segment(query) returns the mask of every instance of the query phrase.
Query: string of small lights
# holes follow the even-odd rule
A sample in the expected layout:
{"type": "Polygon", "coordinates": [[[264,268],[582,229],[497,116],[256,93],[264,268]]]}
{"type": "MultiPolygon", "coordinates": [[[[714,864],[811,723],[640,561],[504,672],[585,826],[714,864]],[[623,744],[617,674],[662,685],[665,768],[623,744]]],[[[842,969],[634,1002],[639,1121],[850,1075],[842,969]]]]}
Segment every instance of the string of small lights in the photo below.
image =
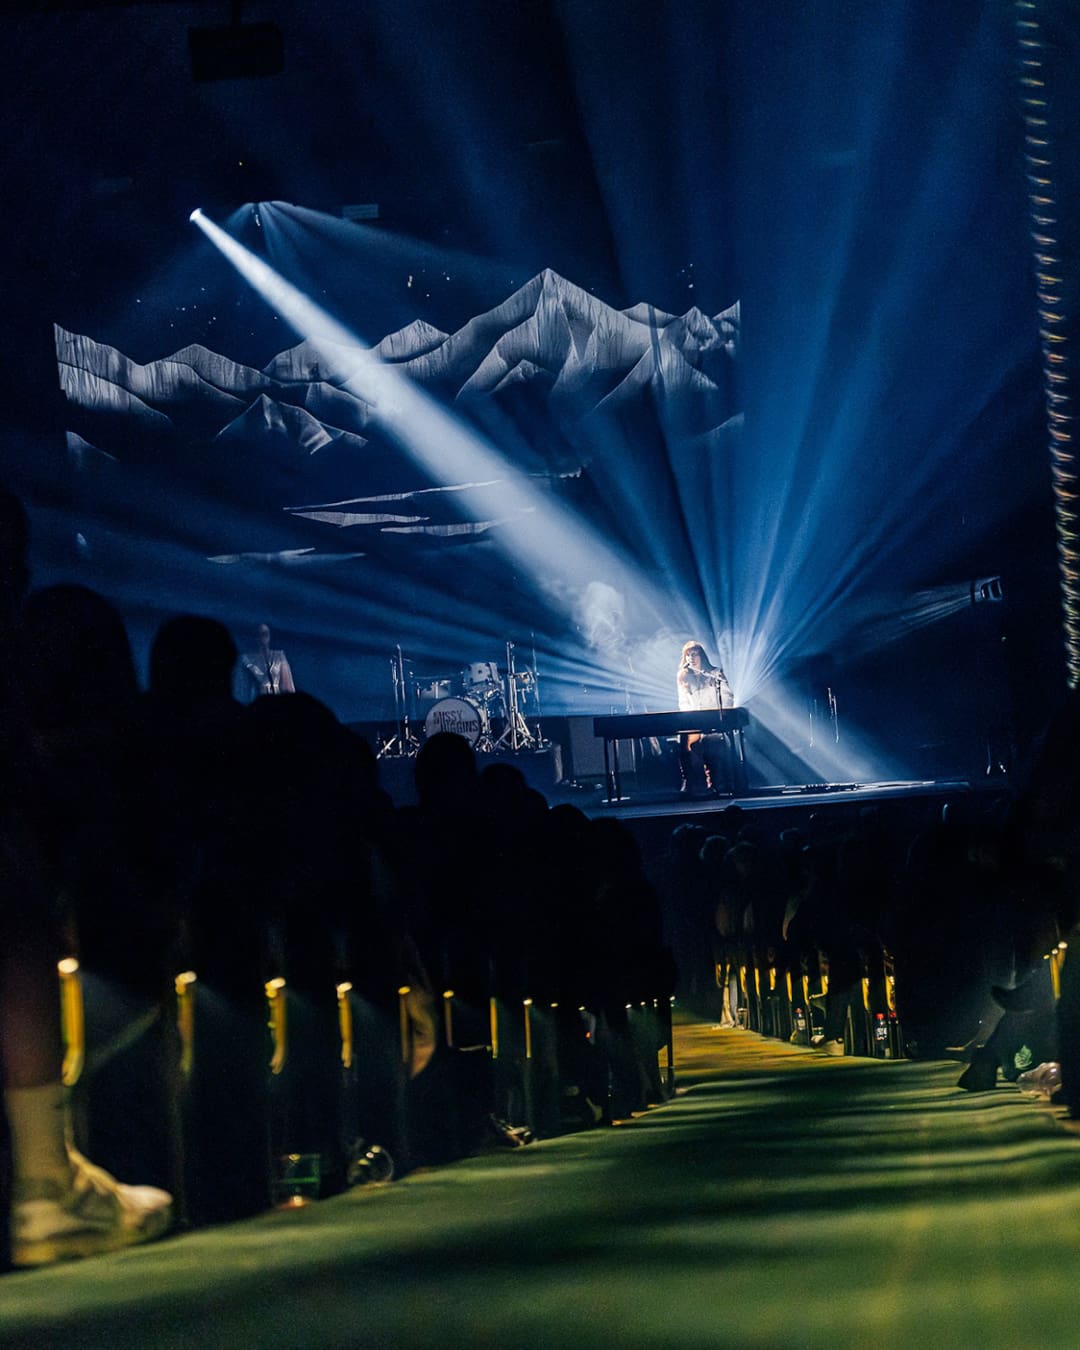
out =
{"type": "Polygon", "coordinates": [[[1075,688],[1080,682],[1080,472],[1073,435],[1070,317],[1066,300],[1066,262],[1058,213],[1059,200],[1055,180],[1055,150],[1052,111],[1048,88],[1047,49],[1042,13],[1044,0],[1015,0],[1016,24],[1020,53],[1021,104],[1024,123],[1024,149],[1044,379],[1063,604],[1068,687],[1075,688]]]}

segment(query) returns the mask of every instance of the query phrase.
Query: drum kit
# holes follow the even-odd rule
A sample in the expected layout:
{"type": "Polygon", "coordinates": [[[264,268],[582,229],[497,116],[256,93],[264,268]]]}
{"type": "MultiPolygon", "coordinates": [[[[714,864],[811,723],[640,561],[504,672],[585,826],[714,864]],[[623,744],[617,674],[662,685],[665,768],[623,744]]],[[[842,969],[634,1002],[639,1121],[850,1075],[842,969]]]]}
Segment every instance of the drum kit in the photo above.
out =
{"type": "Polygon", "coordinates": [[[492,661],[469,662],[457,675],[416,675],[406,662],[399,644],[391,661],[398,731],[378,750],[378,757],[415,755],[421,746],[411,727],[422,725],[424,740],[440,732],[452,732],[463,737],[478,752],[537,750],[545,747],[539,725],[539,686],[534,655],[533,666],[517,666],[514,642],[505,642],[505,665],[492,661]]]}

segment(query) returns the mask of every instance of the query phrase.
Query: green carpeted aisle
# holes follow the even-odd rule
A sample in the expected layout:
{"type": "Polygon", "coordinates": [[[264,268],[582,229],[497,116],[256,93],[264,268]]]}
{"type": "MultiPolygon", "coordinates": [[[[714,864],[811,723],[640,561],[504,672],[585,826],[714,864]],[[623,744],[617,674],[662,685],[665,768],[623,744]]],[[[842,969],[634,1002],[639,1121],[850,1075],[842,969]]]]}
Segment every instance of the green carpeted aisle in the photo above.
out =
{"type": "Polygon", "coordinates": [[[957,1065],[827,1059],[746,1033],[685,1024],[677,1029],[677,1060],[684,1088],[676,1100],[629,1124],[475,1159],[312,1206],[52,1270],[5,1276],[0,1283],[0,1340],[5,1344],[111,1347],[305,1346],[470,1347],[1019,1347],[1080,1344],[1080,1140],[1053,1112],[1007,1086],[975,1097],[956,1090],[957,1065]]]}

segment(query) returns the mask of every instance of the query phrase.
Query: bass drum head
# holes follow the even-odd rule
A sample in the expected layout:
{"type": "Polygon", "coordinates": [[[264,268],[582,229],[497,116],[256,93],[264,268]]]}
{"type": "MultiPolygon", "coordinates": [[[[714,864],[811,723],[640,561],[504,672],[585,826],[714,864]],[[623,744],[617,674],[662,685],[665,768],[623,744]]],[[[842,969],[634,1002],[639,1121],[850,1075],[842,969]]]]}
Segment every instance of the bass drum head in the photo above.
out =
{"type": "Polygon", "coordinates": [[[474,748],[484,731],[484,720],[479,709],[470,701],[462,698],[450,697],[441,700],[433,705],[424,720],[425,737],[429,737],[441,732],[451,732],[463,737],[474,748]]]}

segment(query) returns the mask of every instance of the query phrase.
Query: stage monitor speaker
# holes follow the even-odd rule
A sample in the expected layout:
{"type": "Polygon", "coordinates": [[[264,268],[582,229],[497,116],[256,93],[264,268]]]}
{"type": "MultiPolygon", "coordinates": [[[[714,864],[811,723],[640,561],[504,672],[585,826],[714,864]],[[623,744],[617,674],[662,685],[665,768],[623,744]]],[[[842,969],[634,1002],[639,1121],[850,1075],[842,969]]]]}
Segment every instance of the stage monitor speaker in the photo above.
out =
{"type": "Polygon", "coordinates": [[[571,716],[566,718],[566,744],[569,754],[569,776],[575,780],[604,777],[603,739],[593,736],[593,715],[582,716],[571,716]]]}

